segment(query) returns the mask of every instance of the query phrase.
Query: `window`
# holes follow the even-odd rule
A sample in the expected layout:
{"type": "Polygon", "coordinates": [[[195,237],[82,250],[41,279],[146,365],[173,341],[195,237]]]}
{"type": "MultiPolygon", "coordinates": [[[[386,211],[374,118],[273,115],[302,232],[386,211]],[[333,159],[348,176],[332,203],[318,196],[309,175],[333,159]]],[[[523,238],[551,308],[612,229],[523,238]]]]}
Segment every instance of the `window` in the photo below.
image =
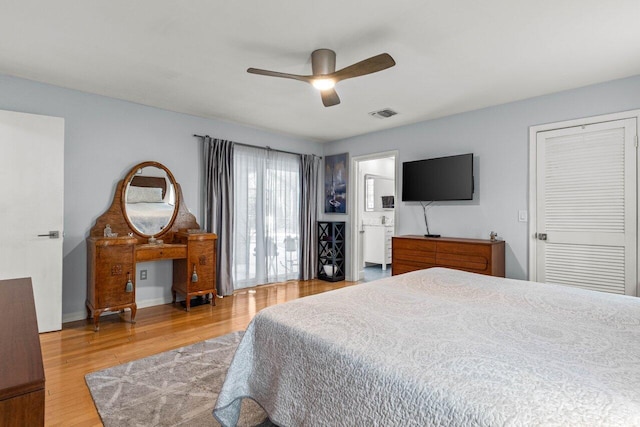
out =
{"type": "Polygon", "coordinates": [[[300,156],[249,147],[237,146],[234,152],[234,214],[233,277],[236,289],[274,282],[299,278],[298,262],[300,214],[300,156]]]}

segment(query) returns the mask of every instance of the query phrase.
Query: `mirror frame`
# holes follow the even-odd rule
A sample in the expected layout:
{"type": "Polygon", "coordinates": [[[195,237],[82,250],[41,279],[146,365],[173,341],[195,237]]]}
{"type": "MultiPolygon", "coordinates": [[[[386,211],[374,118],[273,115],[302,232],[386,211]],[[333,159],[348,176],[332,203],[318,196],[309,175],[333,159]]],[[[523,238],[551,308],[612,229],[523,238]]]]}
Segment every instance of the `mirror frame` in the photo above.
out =
{"type": "Polygon", "coordinates": [[[127,224],[132,231],[139,236],[147,238],[154,237],[158,237],[162,236],[171,230],[176,219],[180,206],[181,199],[178,195],[178,188],[177,183],[173,175],[169,169],[161,163],[153,161],[146,161],[134,166],[126,176],[123,181],[123,185],[121,195],[121,204],[122,214],[127,224]],[[138,170],[150,166],[163,170],[167,175],[176,195],[173,213],[169,222],[158,233],[152,234],[145,234],[139,231],[137,227],[131,222],[128,216],[126,208],[127,203],[126,201],[127,189],[132,180],[137,174],[138,170]]]}

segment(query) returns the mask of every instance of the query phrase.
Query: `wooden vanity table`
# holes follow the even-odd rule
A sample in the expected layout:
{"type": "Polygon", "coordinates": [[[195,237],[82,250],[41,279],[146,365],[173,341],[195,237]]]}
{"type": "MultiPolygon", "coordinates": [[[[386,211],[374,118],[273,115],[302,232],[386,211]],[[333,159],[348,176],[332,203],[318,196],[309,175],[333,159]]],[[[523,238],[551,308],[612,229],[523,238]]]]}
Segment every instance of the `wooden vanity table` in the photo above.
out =
{"type": "Polygon", "coordinates": [[[99,316],[106,311],[131,311],[131,322],[135,324],[136,304],[135,296],[136,262],[173,259],[173,271],[172,294],[174,304],[178,294],[184,297],[186,310],[190,311],[191,297],[211,295],[211,304],[215,306],[216,290],[216,235],[202,231],[193,216],[184,205],[181,189],[167,168],[156,162],[144,162],[134,167],[125,179],[118,183],[111,207],[96,220],[96,224],[91,229],[87,244],[88,285],[86,302],[88,317],[94,319],[95,330],[99,331],[99,316]]]}

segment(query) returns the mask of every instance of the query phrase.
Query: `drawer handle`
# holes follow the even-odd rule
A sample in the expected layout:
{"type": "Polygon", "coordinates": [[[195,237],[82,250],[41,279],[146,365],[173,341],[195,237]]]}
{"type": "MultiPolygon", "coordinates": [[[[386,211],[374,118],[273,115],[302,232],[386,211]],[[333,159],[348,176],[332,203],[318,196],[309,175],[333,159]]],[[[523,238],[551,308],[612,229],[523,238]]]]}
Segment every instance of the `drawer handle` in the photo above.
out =
{"type": "Polygon", "coordinates": [[[192,282],[198,282],[198,277],[196,269],[196,264],[193,264],[193,271],[191,279],[192,282]]]}
{"type": "Polygon", "coordinates": [[[131,276],[130,272],[127,272],[127,280],[125,288],[125,292],[133,292],[133,284],[131,280],[131,276]]]}

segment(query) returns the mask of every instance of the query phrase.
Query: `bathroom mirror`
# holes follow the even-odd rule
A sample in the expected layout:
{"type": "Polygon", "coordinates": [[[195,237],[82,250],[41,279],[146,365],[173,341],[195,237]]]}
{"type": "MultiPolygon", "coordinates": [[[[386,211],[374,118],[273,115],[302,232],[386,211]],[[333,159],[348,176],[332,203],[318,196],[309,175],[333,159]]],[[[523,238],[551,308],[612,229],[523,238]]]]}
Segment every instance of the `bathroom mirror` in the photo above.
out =
{"type": "Polygon", "coordinates": [[[158,236],[171,227],[177,214],[179,201],[176,190],[176,182],[171,172],[161,163],[148,161],[134,166],[124,180],[121,203],[123,215],[129,226],[139,234],[146,237],[158,236]]]}
{"type": "Polygon", "coordinates": [[[395,188],[394,179],[376,175],[367,174],[364,176],[365,180],[364,188],[365,198],[365,212],[377,212],[381,211],[392,210],[394,206],[395,197],[394,196],[395,188]]]}

